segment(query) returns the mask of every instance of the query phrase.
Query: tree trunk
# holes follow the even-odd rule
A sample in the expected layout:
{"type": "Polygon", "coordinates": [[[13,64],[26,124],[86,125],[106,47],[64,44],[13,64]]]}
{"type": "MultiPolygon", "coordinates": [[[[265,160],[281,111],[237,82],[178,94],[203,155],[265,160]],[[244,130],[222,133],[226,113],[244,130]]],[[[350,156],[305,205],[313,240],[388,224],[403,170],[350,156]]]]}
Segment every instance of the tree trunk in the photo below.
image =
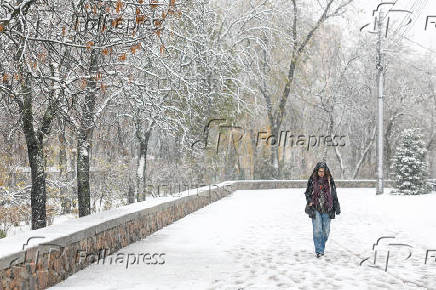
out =
{"type": "Polygon", "coordinates": [[[139,145],[139,156],[137,166],[137,201],[144,201],[146,198],[146,158],[147,154],[148,144],[149,135],[150,131],[148,131],[145,135],[143,139],[141,141],[139,145]]]}
{"type": "Polygon", "coordinates": [[[139,144],[139,148],[137,165],[136,176],[136,198],[138,202],[146,199],[146,158],[148,146],[149,139],[154,125],[154,120],[152,123],[144,134],[142,132],[142,123],[138,117],[135,123],[136,134],[135,134],[139,144]]]}
{"type": "MultiPolygon", "coordinates": [[[[72,148],[70,156],[70,164],[71,172],[70,176],[71,180],[73,180],[77,178],[77,172],[76,167],[77,165],[76,160],[77,154],[77,150],[76,148],[72,148]]],[[[74,183],[73,184],[71,189],[69,192],[72,208],[77,208],[78,206],[76,199],[73,197],[76,195],[77,189],[77,181],[74,183]]]]}
{"type": "Polygon", "coordinates": [[[94,126],[94,120],[96,97],[96,88],[97,60],[97,50],[93,49],[90,56],[90,64],[89,73],[91,77],[87,84],[87,91],[85,99],[85,102],[82,107],[82,116],[78,132],[77,153],[77,191],[79,211],[79,217],[89,215],[91,211],[90,206],[90,176],[89,172],[90,164],[90,154],[92,143],[92,137],[94,126]]]}
{"type": "MultiPolygon", "coordinates": [[[[356,179],[357,176],[365,158],[369,155],[371,146],[372,146],[373,142],[375,139],[376,131],[376,127],[374,127],[373,131],[370,138],[367,143],[366,146],[361,154],[361,156],[358,162],[357,163],[355,168],[353,172],[352,179],[356,179]]],[[[367,158],[370,159],[370,158],[371,157],[367,158]]]]}
{"type": "Polygon", "coordinates": [[[81,129],[79,133],[77,147],[77,185],[78,193],[77,191],[78,198],[79,218],[90,214],[90,193],[89,170],[89,153],[90,145],[87,139],[86,134],[86,130],[81,129]]]}
{"type": "MultiPolygon", "coordinates": [[[[336,157],[340,166],[340,177],[343,178],[345,174],[345,168],[342,156],[338,148],[338,146],[334,146],[335,152],[336,157]]],[[[329,118],[328,137],[329,135],[332,140],[334,140],[333,132],[334,124],[333,109],[332,107],[329,111],[329,118]]],[[[323,160],[326,161],[328,153],[328,149],[326,144],[324,144],[325,148],[324,146],[323,160]]]]}
{"type": "Polygon", "coordinates": [[[129,182],[128,199],[128,203],[130,204],[135,202],[135,191],[132,180],[129,176],[129,182]]]}
{"type": "Polygon", "coordinates": [[[46,227],[46,182],[44,169],[43,162],[44,157],[43,154],[43,146],[40,144],[34,138],[26,139],[32,180],[31,197],[32,225],[32,231],[41,228],[46,227]]]}
{"type": "MultiPolygon", "coordinates": [[[[60,145],[59,155],[59,159],[60,179],[63,184],[67,181],[67,161],[66,144],[65,129],[65,125],[64,121],[60,119],[59,122],[60,131],[58,137],[60,145]]],[[[61,205],[62,213],[66,214],[71,212],[71,202],[69,194],[67,189],[62,185],[59,190],[60,190],[61,205]]]]}
{"type": "Polygon", "coordinates": [[[41,228],[46,227],[46,178],[44,170],[43,139],[43,135],[35,132],[33,124],[32,95],[31,96],[30,83],[27,76],[25,82],[23,85],[24,101],[21,108],[21,112],[23,121],[23,129],[26,140],[29,162],[31,170],[32,187],[31,188],[31,201],[32,223],[32,231],[41,228]]]}
{"type": "Polygon", "coordinates": [[[279,158],[278,151],[278,144],[279,140],[278,133],[278,127],[274,126],[274,123],[273,125],[270,118],[271,133],[272,137],[269,145],[270,151],[270,167],[269,165],[270,171],[268,175],[268,178],[274,179],[278,179],[280,171],[279,167],[278,156],[279,158]],[[276,143],[274,145],[273,141],[275,139],[276,143]]]}

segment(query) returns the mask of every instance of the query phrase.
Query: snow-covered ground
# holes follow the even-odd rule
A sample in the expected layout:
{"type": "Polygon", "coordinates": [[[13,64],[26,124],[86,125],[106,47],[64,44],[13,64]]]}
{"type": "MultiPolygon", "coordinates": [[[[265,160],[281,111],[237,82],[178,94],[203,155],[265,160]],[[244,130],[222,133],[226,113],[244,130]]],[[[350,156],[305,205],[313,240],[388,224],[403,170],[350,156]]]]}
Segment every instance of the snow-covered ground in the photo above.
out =
{"type": "Polygon", "coordinates": [[[376,197],[375,189],[349,188],[338,188],[338,194],[342,213],[332,220],[329,239],[326,245],[325,256],[318,259],[314,256],[311,221],[304,212],[304,189],[242,190],[209,205],[164,228],[143,240],[120,250],[117,255],[125,258],[129,254],[136,257],[146,253],[165,253],[154,261],[164,264],[146,264],[142,258],[139,263],[127,264],[126,259],[115,261],[91,265],[50,289],[258,289],[436,289],[436,220],[433,215],[436,202],[436,193],[420,196],[394,196],[387,194],[376,197]],[[393,236],[396,238],[382,239],[376,253],[372,248],[381,236],[393,236]],[[388,266],[385,273],[387,250],[389,250],[388,266]],[[427,263],[424,262],[429,249],[427,263]],[[402,244],[385,246],[389,243],[402,244]],[[373,257],[377,256],[376,264],[373,257]]]}

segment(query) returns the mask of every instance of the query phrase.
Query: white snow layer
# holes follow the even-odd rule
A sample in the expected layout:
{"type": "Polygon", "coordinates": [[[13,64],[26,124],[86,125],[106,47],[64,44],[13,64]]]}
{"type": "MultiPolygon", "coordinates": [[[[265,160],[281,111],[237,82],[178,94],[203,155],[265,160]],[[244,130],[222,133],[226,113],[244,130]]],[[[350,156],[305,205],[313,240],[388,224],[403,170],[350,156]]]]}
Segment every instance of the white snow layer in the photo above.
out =
{"type": "Polygon", "coordinates": [[[163,257],[158,259],[160,264],[147,264],[140,257],[135,264],[128,264],[124,261],[94,264],[70,277],[51,289],[218,289],[418,289],[436,289],[436,220],[433,215],[433,206],[436,202],[436,193],[418,196],[395,196],[388,194],[376,196],[375,189],[363,188],[338,188],[338,195],[342,213],[331,220],[330,235],[325,247],[325,257],[315,258],[311,220],[304,212],[305,199],[302,188],[297,189],[240,190],[165,227],[145,239],[120,250],[114,257],[150,253],[164,253],[163,257]],[[374,251],[373,246],[382,235],[395,237],[381,239],[374,251]],[[385,272],[388,249],[389,253],[388,266],[385,272]],[[404,245],[387,245],[391,243],[404,245]],[[365,258],[369,259],[360,265],[365,258]]]}

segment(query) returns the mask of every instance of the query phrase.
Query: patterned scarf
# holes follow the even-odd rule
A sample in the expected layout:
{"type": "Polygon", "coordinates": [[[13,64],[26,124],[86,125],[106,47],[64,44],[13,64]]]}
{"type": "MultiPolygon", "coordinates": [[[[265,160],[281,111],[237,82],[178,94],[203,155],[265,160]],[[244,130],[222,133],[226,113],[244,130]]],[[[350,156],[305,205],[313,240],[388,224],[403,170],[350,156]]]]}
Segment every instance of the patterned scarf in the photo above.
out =
{"type": "Polygon", "coordinates": [[[325,175],[323,178],[316,176],[314,179],[313,199],[315,207],[324,209],[324,213],[330,211],[333,207],[333,202],[329,184],[328,180],[325,175]]]}

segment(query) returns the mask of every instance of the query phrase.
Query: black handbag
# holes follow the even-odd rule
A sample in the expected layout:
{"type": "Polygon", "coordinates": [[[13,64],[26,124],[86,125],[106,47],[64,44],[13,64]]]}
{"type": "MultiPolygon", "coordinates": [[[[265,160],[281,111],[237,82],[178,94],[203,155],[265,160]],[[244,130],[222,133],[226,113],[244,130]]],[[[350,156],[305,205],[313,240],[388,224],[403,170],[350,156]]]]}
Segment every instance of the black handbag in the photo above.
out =
{"type": "Polygon", "coordinates": [[[309,215],[309,217],[312,217],[314,215],[314,211],[313,206],[309,206],[309,204],[306,204],[305,209],[305,213],[309,215]]]}

